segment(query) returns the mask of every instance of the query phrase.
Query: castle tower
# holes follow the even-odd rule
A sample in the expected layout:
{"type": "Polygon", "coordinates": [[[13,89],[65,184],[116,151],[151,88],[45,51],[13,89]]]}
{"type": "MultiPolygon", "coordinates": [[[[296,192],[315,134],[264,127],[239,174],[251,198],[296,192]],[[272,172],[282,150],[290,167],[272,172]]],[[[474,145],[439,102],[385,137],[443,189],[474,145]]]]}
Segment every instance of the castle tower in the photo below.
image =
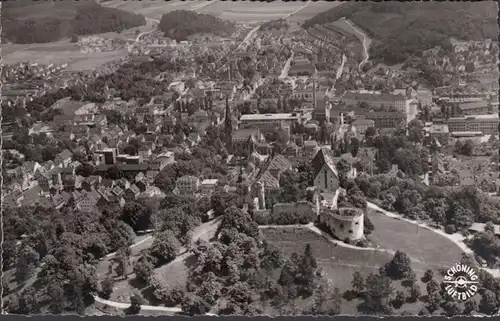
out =
{"type": "Polygon", "coordinates": [[[263,210],[266,209],[265,192],[265,183],[260,181],[256,183],[257,187],[257,191],[258,195],[257,194],[259,206],[259,210],[263,210]]]}

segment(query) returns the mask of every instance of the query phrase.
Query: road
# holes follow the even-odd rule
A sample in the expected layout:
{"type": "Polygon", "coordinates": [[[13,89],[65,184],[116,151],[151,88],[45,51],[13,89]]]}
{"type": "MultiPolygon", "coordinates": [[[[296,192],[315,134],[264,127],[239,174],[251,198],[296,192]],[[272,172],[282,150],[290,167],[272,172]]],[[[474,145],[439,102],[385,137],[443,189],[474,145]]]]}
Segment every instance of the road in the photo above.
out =
{"type": "Polygon", "coordinates": [[[153,26],[157,25],[156,26],[155,28],[149,31],[143,32],[138,35],[135,40],[137,42],[139,42],[141,37],[145,35],[153,32],[158,30],[159,24],[160,21],[156,19],[148,18],[145,19],[148,20],[149,20],[154,22],[153,26]]]}
{"type": "Polygon", "coordinates": [[[294,57],[294,52],[292,49],[292,53],[290,57],[285,64],[279,77],[279,79],[287,78],[289,70],[291,65],[291,63],[294,57]]]}
{"type": "Polygon", "coordinates": [[[9,54],[5,55],[2,56],[3,59],[7,58],[7,57],[12,55],[16,53],[23,52],[21,51],[27,50],[38,46],[41,44],[34,44],[36,45],[32,45],[16,51],[9,54]]]}
{"type": "Polygon", "coordinates": [[[368,50],[372,40],[363,32],[353,23],[349,20],[344,18],[341,19],[345,21],[345,22],[349,24],[357,33],[361,34],[363,38],[363,42],[362,42],[364,50],[364,57],[363,61],[359,64],[358,69],[361,71],[363,65],[368,61],[369,57],[369,55],[368,50]]]}
{"type": "MultiPolygon", "coordinates": [[[[130,303],[123,303],[112,301],[106,300],[94,295],[94,300],[99,303],[107,305],[115,308],[122,309],[126,309],[130,307],[130,303]]],[[[160,311],[176,313],[182,312],[182,309],[180,308],[163,307],[159,306],[141,305],[141,310],[148,311],[160,311]]]]}
{"type": "Polygon", "coordinates": [[[310,0],[302,6],[296,10],[288,14],[281,19],[287,19],[301,10],[308,6],[311,2],[311,0],[310,0]]]}

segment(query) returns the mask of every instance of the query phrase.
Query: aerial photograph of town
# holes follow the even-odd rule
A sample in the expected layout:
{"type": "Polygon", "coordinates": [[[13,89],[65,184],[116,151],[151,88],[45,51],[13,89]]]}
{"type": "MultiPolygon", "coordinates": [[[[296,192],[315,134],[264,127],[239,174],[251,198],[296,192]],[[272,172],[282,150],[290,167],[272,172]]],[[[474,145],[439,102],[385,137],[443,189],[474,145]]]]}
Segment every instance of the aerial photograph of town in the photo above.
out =
{"type": "Polygon", "coordinates": [[[234,1],[216,0],[130,1],[116,0],[46,1],[21,0],[1,2],[1,62],[2,207],[1,314],[20,315],[143,316],[337,316],[500,316],[500,229],[499,48],[498,3],[493,1],[465,2],[234,1]]]}

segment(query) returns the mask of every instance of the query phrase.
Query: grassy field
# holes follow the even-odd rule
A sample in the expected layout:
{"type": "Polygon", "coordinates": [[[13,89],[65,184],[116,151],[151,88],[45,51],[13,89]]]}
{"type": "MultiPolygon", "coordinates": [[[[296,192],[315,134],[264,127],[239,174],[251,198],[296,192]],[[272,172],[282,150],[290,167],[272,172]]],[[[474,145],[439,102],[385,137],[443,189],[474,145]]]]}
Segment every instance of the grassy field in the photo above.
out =
{"type": "Polygon", "coordinates": [[[382,248],[387,249],[400,250],[406,253],[412,258],[420,261],[429,268],[448,268],[459,261],[462,253],[459,247],[446,238],[434,232],[410,223],[383,215],[374,211],[369,211],[370,219],[375,227],[373,234],[369,236],[370,240],[382,248]]]}
{"type": "Polygon", "coordinates": [[[316,2],[312,2],[302,9],[288,18],[287,20],[293,23],[302,22],[314,16],[319,13],[326,11],[335,7],[343,3],[339,1],[331,2],[321,1],[316,2]]]}
{"type": "Polygon", "coordinates": [[[3,44],[3,64],[7,65],[19,63],[25,61],[35,62],[47,65],[52,63],[57,64],[68,63],[68,71],[90,70],[97,68],[102,65],[112,61],[117,60],[128,55],[127,50],[121,50],[105,52],[87,53],[81,52],[79,46],[68,41],[63,41],[54,43],[31,45],[21,45],[3,44]]]}
{"type": "MultiPolygon", "coordinates": [[[[285,227],[277,229],[263,229],[261,232],[266,240],[282,249],[285,255],[289,256],[294,252],[301,254],[306,244],[311,244],[315,256],[319,265],[325,273],[327,278],[331,279],[336,287],[344,292],[352,288],[351,284],[353,272],[358,271],[365,276],[372,272],[378,273],[379,267],[390,261],[392,257],[390,254],[379,251],[361,250],[356,250],[334,245],[323,237],[318,235],[311,231],[301,228],[288,228],[285,227]]],[[[361,301],[357,299],[347,300],[343,301],[342,310],[342,314],[358,314],[357,306],[361,301]]],[[[412,304],[405,304],[399,310],[399,312],[405,311],[416,315],[424,305],[423,301],[412,304]]],[[[427,266],[414,261],[412,265],[418,280],[423,276],[427,266]]],[[[395,290],[403,289],[400,281],[396,281],[392,283],[395,290]]],[[[425,287],[419,280],[422,292],[425,292],[425,287]]]]}
{"type": "Polygon", "coordinates": [[[147,18],[160,20],[162,15],[171,11],[178,10],[194,10],[198,12],[202,12],[201,10],[207,7],[209,7],[216,3],[216,1],[180,1],[176,0],[167,2],[163,1],[154,1],[150,0],[140,1],[132,1],[114,0],[101,3],[103,6],[116,8],[142,15],[147,18]]]}
{"type": "MultiPolygon", "coordinates": [[[[146,17],[159,20],[163,14],[175,10],[191,10],[201,13],[210,14],[229,21],[251,24],[254,23],[260,23],[281,18],[291,13],[304,6],[305,2],[300,1],[292,2],[286,2],[280,1],[268,2],[230,1],[207,1],[203,0],[191,1],[177,1],[163,2],[147,0],[145,1],[131,1],[113,0],[101,3],[104,6],[117,8],[142,15],[146,17]]],[[[340,4],[340,2],[312,2],[289,18],[290,22],[301,22],[319,13],[332,8],[340,4]]]]}

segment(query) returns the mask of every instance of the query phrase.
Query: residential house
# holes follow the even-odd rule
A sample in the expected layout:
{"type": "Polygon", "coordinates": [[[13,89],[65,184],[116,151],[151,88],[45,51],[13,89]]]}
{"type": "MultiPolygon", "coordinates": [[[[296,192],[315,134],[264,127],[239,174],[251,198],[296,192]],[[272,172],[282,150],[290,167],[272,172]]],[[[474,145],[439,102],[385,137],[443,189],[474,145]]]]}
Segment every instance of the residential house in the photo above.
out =
{"type": "Polygon", "coordinates": [[[319,147],[318,143],[314,140],[308,140],[303,142],[303,151],[305,156],[308,157],[312,157],[316,154],[319,149],[319,147]]]}
{"type": "Polygon", "coordinates": [[[93,190],[89,192],[85,191],[80,194],[78,198],[75,198],[75,208],[83,212],[97,211],[97,205],[101,197],[101,195],[95,190],[93,190]]]}
{"type": "Polygon", "coordinates": [[[206,179],[202,181],[200,185],[200,193],[205,196],[210,196],[214,191],[216,187],[218,180],[216,179],[206,179]]]}
{"type": "Polygon", "coordinates": [[[67,148],[60,153],[56,155],[55,160],[55,164],[60,167],[68,167],[68,166],[71,162],[73,154],[67,148]]]}
{"type": "Polygon", "coordinates": [[[177,179],[176,183],[176,187],[179,193],[182,194],[193,194],[197,192],[200,184],[200,180],[197,177],[193,176],[186,175],[177,179]]]}
{"type": "Polygon", "coordinates": [[[138,197],[141,192],[138,186],[134,184],[125,190],[123,196],[126,201],[130,201],[134,200],[138,197]]]}

